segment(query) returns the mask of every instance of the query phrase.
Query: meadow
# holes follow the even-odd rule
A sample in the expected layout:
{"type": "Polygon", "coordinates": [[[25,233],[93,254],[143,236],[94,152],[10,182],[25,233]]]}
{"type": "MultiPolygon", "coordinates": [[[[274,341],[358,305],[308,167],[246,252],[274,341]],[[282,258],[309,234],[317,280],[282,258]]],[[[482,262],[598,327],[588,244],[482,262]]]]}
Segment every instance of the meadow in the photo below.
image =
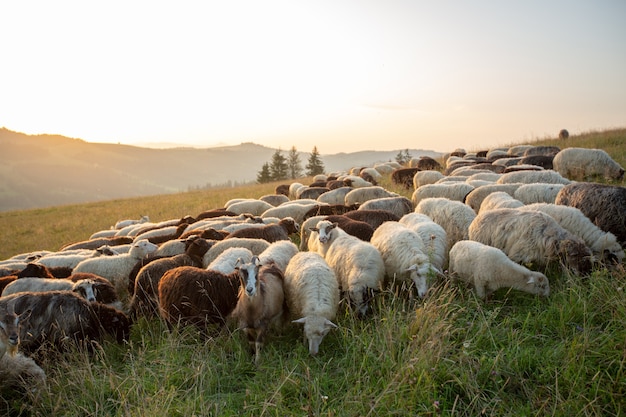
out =
{"type": "MultiPolygon", "coordinates": [[[[433,276],[431,293],[423,301],[387,291],[376,297],[373,314],[360,321],[343,306],[336,321],[339,327],[326,336],[316,357],[309,356],[300,327],[290,326],[270,334],[260,364],[256,367],[240,332],[233,325],[215,337],[205,339],[189,328],[170,333],[162,321],[141,319],[134,324],[130,341],[122,346],[107,340],[90,353],[78,349],[36,357],[48,375],[47,387],[36,393],[0,393],[0,414],[14,416],[392,416],[618,416],[626,413],[626,272],[622,264],[615,269],[596,268],[588,277],[575,276],[553,265],[546,271],[552,291],[548,299],[501,289],[487,302],[477,299],[471,289],[433,276]]],[[[258,197],[272,192],[277,183],[21,211],[0,213],[1,241],[0,260],[22,252],[43,249],[57,250],[65,243],[87,239],[92,232],[108,228],[118,220],[148,214],[153,221],[178,218],[221,206],[234,197],[258,197]]],[[[626,129],[572,136],[565,142],[547,138],[531,143],[603,148],[626,167],[626,129]]],[[[411,193],[386,182],[384,186],[409,197],[411,193]]]]}

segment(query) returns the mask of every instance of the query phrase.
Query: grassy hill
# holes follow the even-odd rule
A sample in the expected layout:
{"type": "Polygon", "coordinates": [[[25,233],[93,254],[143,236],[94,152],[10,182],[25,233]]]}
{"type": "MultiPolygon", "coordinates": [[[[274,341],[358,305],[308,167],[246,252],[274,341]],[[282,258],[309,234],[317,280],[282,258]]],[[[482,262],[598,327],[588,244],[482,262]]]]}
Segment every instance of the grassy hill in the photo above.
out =
{"type": "MultiPolygon", "coordinates": [[[[624,294],[626,272],[622,266],[615,270],[599,269],[584,279],[552,267],[547,272],[551,285],[551,296],[546,300],[513,291],[499,290],[489,302],[478,301],[470,289],[432,277],[432,293],[423,301],[385,291],[377,298],[373,315],[358,321],[344,308],[340,309],[338,328],[325,337],[317,357],[311,357],[302,341],[301,328],[293,326],[270,335],[260,365],[255,368],[240,331],[233,327],[217,337],[204,340],[189,329],[171,334],[159,320],[139,320],[134,326],[130,343],[122,346],[107,342],[91,353],[72,351],[38,357],[48,376],[48,387],[36,396],[0,393],[0,411],[3,415],[212,416],[238,415],[381,416],[397,415],[592,416],[618,416],[626,413],[626,298],[624,294]]],[[[176,218],[219,206],[232,197],[256,197],[271,192],[276,184],[269,184],[30,210],[0,213],[0,225],[3,231],[0,259],[22,252],[40,249],[56,250],[65,243],[84,239],[97,230],[107,228],[117,220],[147,214],[155,221],[176,218]]],[[[601,148],[607,150],[621,165],[626,167],[626,129],[571,137],[567,142],[547,140],[536,143],[601,148]]],[[[386,183],[386,187],[409,194],[386,183]]]]}

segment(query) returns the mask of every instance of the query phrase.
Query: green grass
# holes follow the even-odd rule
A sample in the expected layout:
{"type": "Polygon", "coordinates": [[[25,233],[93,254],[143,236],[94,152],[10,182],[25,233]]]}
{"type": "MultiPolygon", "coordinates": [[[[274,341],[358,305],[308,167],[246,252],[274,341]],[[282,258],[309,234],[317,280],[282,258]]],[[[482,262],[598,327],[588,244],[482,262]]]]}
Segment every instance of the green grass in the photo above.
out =
{"type": "MultiPolygon", "coordinates": [[[[133,327],[130,343],[121,346],[106,340],[93,354],[77,350],[37,357],[48,376],[48,386],[38,394],[0,393],[0,414],[15,416],[223,416],[236,415],[265,416],[482,416],[618,416],[626,413],[626,273],[623,267],[613,270],[599,269],[585,279],[552,268],[547,271],[552,291],[548,300],[502,288],[487,303],[477,299],[472,290],[434,278],[431,293],[424,301],[384,292],[377,298],[373,314],[360,321],[342,307],[337,322],[340,327],[324,338],[318,357],[309,356],[300,327],[289,326],[270,335],[257,368],[240,333],[232,326],[214,338],[202,339],[190,328],[171,334],[159,320],[139,320],[133,327]]],[[[34,249],[56,249],[64,243],[85,239],[94,231],[107,228],[120,218],[134,218],[147,213],[155,220],[180,217],[223,205],[229,198],[246,196],[257,197],[272,191],[275,184],[217,190],[0,214],[2,230],[2,258],[34,249]]],[[[618,134],[607,132],[585,135],[567,140],[569,146],[601,147],[626,167],[622,143],[626,143],[626,130],[618,134]],[[616,143],[616,151],[605,148],[604,143],[616,143]]]]}

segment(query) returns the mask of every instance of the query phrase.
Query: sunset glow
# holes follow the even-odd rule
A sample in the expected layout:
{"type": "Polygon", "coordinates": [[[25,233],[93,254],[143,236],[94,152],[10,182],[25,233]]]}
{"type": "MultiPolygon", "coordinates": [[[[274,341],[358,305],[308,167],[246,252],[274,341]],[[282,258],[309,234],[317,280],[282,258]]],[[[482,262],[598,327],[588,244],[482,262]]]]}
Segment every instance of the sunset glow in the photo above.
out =
{"type": "Polygon", "coordinates": [[[626,126],[626,24],[626,1],[479,2],[347,1],[248,1],[120,2],[37,1],[9,2],[1,6],[2,66],[0,81],[0,127],[31,134],[53,133],[99,142],[127,143],[172,142],[202,146],[253,142],[277,148],[309,151],[314,145],[323,153],[420,148],[444,151],[459,147],[473,149],[556,135],[562,127],[574,134],[590,130],[626,126]]]}

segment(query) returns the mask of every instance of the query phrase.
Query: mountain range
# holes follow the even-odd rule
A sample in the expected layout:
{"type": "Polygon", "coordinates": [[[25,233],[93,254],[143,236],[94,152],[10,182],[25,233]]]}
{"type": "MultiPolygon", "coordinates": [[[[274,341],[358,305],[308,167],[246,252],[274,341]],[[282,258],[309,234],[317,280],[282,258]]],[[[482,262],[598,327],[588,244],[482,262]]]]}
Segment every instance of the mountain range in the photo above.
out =
{"type": "MultiPolygon", "coordinates": [[[[269,162],[276,149],[249,142],[238,145],[206,148],[195,148],[189,147],[158,149],[118,144],[92,143],[84,140],[49,134],[29,135],[0,128],[0,153],[4,162],[0,167],[0,211],[20,210],[131,197],[181,192],[194,189],[255,182],[257,174],[265,162],[269,162]]],[[[321,159],[327,172],[343,171],[355,166],[370,166],[375,163],[393,160],[401,150],[379,151],[369,150],[351,153],[321,154],[321,159]]],[[[442,154],[432,151],[407,148],[412,157],[426,156],[438,157],[442,154]]],[[[310,153],[299,152],[303,168],[307,163],[310,153]]]]}

